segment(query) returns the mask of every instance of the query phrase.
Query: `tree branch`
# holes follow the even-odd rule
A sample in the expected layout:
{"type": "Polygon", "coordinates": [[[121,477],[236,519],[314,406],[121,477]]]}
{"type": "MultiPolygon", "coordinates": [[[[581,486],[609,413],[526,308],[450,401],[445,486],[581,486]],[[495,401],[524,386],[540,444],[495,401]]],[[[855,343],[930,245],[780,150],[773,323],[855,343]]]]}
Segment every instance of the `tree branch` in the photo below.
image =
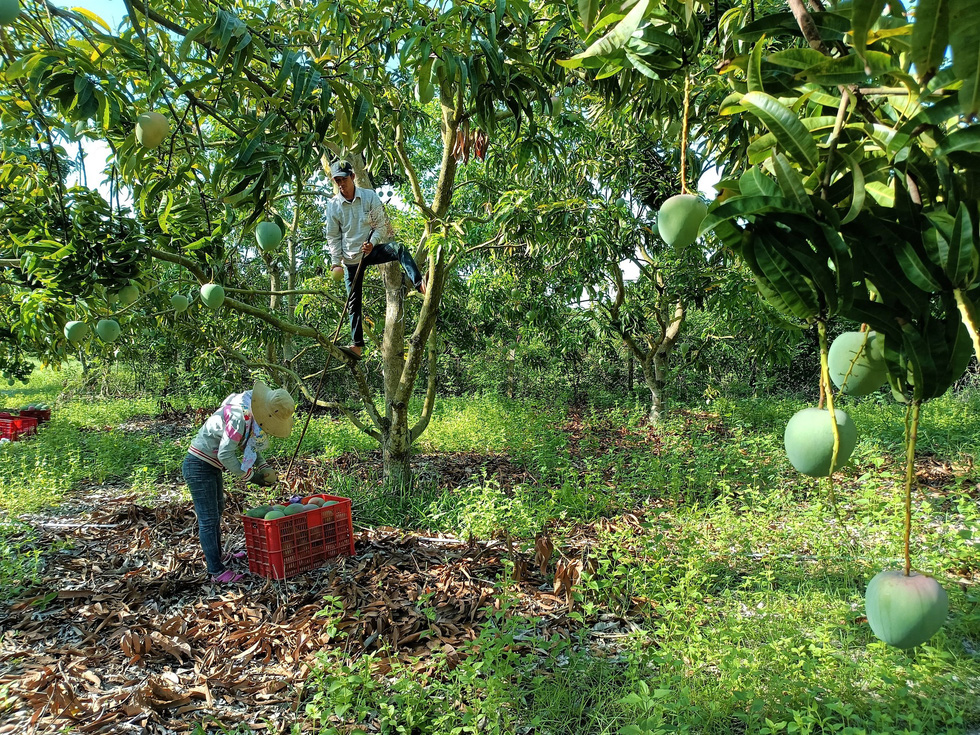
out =
{"type": "Polygon", "coordinates": [[[789,0],[789,5],[792,12],[805,39],[812,48],[825,55],[830,55],[829,50],[824,43],[814,20],[804,5],[802,0],[789,0]]]}
{"type": "MultiPolygon", "coordinates": [[[[812,48],[827,56],[831,55],[829,50],[823,42],[816,25],[811,15],[804,5],[802,0],[788,0],[792,12],[804,37],[812,48]]],[[[861,95],[856,86],[847,87],[843,85],[837,85],[842,94],[849,89],[855,98],[856,106],[866,121],[875,124],[879,123],[877,117],[865,98],[861,95]]]]}
{"type": "Polygon", "coordinates": [[[413,194],[414,203],[430,220],[436,218],[436,213],[426,204],[417,174],[405,150],[404,130],[400,119],[395,128],[395,145],[396,153],[408,177],[413,194]]]}
{"type": "Polygon", "coordinates": [[[411,442],[414,443],[424,432],[430,422],[435,401],[437,382],[436,378],[437,372],[437,333],[434,326],[428,336],[428,381],[426,395],[421,417],[414,427],[410,431],[411,442]]]}
{"type": "Polygon", "coordinates": [[[408,340],[409,350],[395,394],[395,400],[407,404],[412,392],[416,376],[420,368],[425,343],[435,324],[444,284],[445,274],[444,249],[440,246],[437,253],[429,253],[429,282],[416,328],[408,340]]]}
{"type": "MultiPolygon", "coordinates": [[[[200,99],[189,90],[185,90],[183,94],[193,106],[198,107],[206,112],[232,132],[241,138],[244,133],[228,120],[212,106],[200,99]]],[[[133,25],[148,51],[152,48],[142,26],[139,22],[134,11],[133,4],[136,0],[124,0],[131,21],[133,25]]],[[[178,89],[182,86],[181,80],[161,56],[154,51],[154,59],[161,67],[178,89]]]]}

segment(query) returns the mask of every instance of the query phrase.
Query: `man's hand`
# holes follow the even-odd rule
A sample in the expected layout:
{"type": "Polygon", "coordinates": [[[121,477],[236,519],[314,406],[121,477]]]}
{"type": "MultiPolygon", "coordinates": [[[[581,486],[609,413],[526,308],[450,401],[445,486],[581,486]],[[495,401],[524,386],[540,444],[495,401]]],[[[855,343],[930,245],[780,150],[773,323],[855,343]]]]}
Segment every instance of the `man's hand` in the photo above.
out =
{"type": "Polygon", "coordinates": [[[373,244],[369,241],[365,241],[362,246],[362,251],[365,255],[369,255],[373,249],[373,244]]]}

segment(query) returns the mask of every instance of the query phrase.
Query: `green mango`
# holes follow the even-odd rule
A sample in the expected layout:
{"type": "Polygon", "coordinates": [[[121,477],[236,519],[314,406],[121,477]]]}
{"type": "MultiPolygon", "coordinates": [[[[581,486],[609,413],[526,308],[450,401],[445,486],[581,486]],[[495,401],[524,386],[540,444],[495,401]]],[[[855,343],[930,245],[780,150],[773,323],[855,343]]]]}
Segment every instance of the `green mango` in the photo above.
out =
{"type": "Polygon", "coordinates": [[[888,644],[901,649],[909,649],[926,642],[941,628],[948,614],[948,595],[934,578],[912,572],[908,577],[900,570],[880,571],[868,585],[866,592],[866,612],[869,623],[876,637],[888,644]]]}
{"type": "Polygon", "coordinates": [[[275,250],[283,239],[283,234],[276,222],[264,221],[255,226],[255,237],[260,249],[264,252],[271,252],[275,250]]]}
{"type": "Polygon", "coordinates": [[[833,342],[829,350],[828,359],[830,376],[836,386],[845,394],[856,396],[868,395],[883,386],[887,380],[887,369],[882,350],[882,337],[873,332],[864,333],[855,331],[841,334],[833,342]]]}
{"type": "Polygon", "coordinates": [[[218,284],[210,283],[202,285],[201,289],[202,301],[210,308],[216,310],[220,308],[225,299],[225,292],[222,286],[218,284]]]}
{"type": "Polygon", "coordinates": [[[271,505],[261,505],[247,511],[245,515],[249,517],[256,518],[263,518],[268,513],[274,509],[271,505]]]}
{"type": "Polygon", "coordinates": [[[665,201],[658,211],[657,220],[657,227],[660,235],[667,244],[673,247],[684,248],[692,244],[697,238],[699,229],[707,214],[707,206],[699,197],[688,194],[682,194],[671,197],[665,201]]]}
{"type": "MultiPolygon", "coordinates": [[[[829,475],[833,453],[834,439],[829,410],[814,408],[807,408],[796,413],[787,424],[784,436],[784,444],[787,456],[796,470],[811,477],[825,477],[829,475]]],[[[835,470],[841,468],[849,458],[857,443],[857,431],[852,419],[843,411],[837,408],[835,412],[840,436],[840,446],[835,470]]]]}

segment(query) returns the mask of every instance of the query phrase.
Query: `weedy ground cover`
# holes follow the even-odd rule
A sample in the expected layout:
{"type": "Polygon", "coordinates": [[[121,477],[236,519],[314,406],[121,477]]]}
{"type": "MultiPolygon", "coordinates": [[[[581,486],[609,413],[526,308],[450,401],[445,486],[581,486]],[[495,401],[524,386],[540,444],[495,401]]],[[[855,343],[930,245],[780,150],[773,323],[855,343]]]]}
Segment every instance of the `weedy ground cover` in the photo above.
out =
{"type": "MultiPolygon", "coordinates": [[[[436,652],[421,668],[385,647],[349,657],[343,641],[319,654],[304,690],[297,732],[342,733],[354,728],[389,733],[509,732],[650,734],[655,733],[964,733],[980,727],[980,547],[979,394],[964,392],[931,402],[922,416],[913,523],[913,566],[938,577],[951,597],[948,623],[928,644],[906,653],[877,642],[863,617],[863,587],[878,570],[900,566],[903,409],[876,397],[842,402],[862,433],[851,463],[837,475],[831,503],[828,484],[795,474],[782,453],[782,427],[803,402],[796,398],[717,400],[710,406],[678,406],[662,427],[652,430],[637,409],[535,407],[490,396],[441,400],[419,448],[425,462],[452,453],[479,456],[468,479],[450,487],[424,472],[413,491],[393,494],[380,489],[380,477],[331,466],[341,456],[377,466],[370,443],[343,422],[324,416],[313,419],[302,454],[323,463],[328,490],[354,498],[357,521],[467,537],[510,539],[516,559],[533,557],[536,534],[546,533],[557,549],[544,574],[548,585],[562,563],[581,562],[582,575],[569,591],[573,635],[541,638],[537,622],[507,613],[517,582],[507,574],[494,581],[502,608],[471,643],[451,653],[436,652]],[[502,457],[522,472],[508,475],[499,470],[502,457]]],[[[55,405],[55,419],[38,438],[0,452],[0,503],[9,518],[0,531],[0,582],[12,597],[37,574],[44,556],[30,552],[30,532],[10,519],[66,499],[80,483],[110,481],[155,503],[154,486],[175,480],[193,425],[179,438],[126,431],[132,418],[155,414],[154,400],[58,399],[64,379],[42,372],[20,396],[3,395],[7,405],[43,400],[55,405]]],[[[272,451],[283,461],[293,450],[298,434],[272,451]]],[[[189,397],[188,402],[207,406],[207,397],[189,397]]]]}

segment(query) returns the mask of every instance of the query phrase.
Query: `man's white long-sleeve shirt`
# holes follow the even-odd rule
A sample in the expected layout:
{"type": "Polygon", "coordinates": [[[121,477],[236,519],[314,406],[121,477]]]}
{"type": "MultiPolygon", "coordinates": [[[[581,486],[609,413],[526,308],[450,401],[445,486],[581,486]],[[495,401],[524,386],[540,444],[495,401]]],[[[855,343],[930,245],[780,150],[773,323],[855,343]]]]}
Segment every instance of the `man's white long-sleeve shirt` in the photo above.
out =
{"type": "Polygon", "coordinates": [[[340,192],[328,201],[326,211],[327,242],[333,266],[358,263],[362,255],[361,249],[364,242],[369,241],[374,245],[385,244],[378,230],[385,220],[382,203],[374,190],[355,187],[354,197],[352,201],[347,201],[340,192]]]}

